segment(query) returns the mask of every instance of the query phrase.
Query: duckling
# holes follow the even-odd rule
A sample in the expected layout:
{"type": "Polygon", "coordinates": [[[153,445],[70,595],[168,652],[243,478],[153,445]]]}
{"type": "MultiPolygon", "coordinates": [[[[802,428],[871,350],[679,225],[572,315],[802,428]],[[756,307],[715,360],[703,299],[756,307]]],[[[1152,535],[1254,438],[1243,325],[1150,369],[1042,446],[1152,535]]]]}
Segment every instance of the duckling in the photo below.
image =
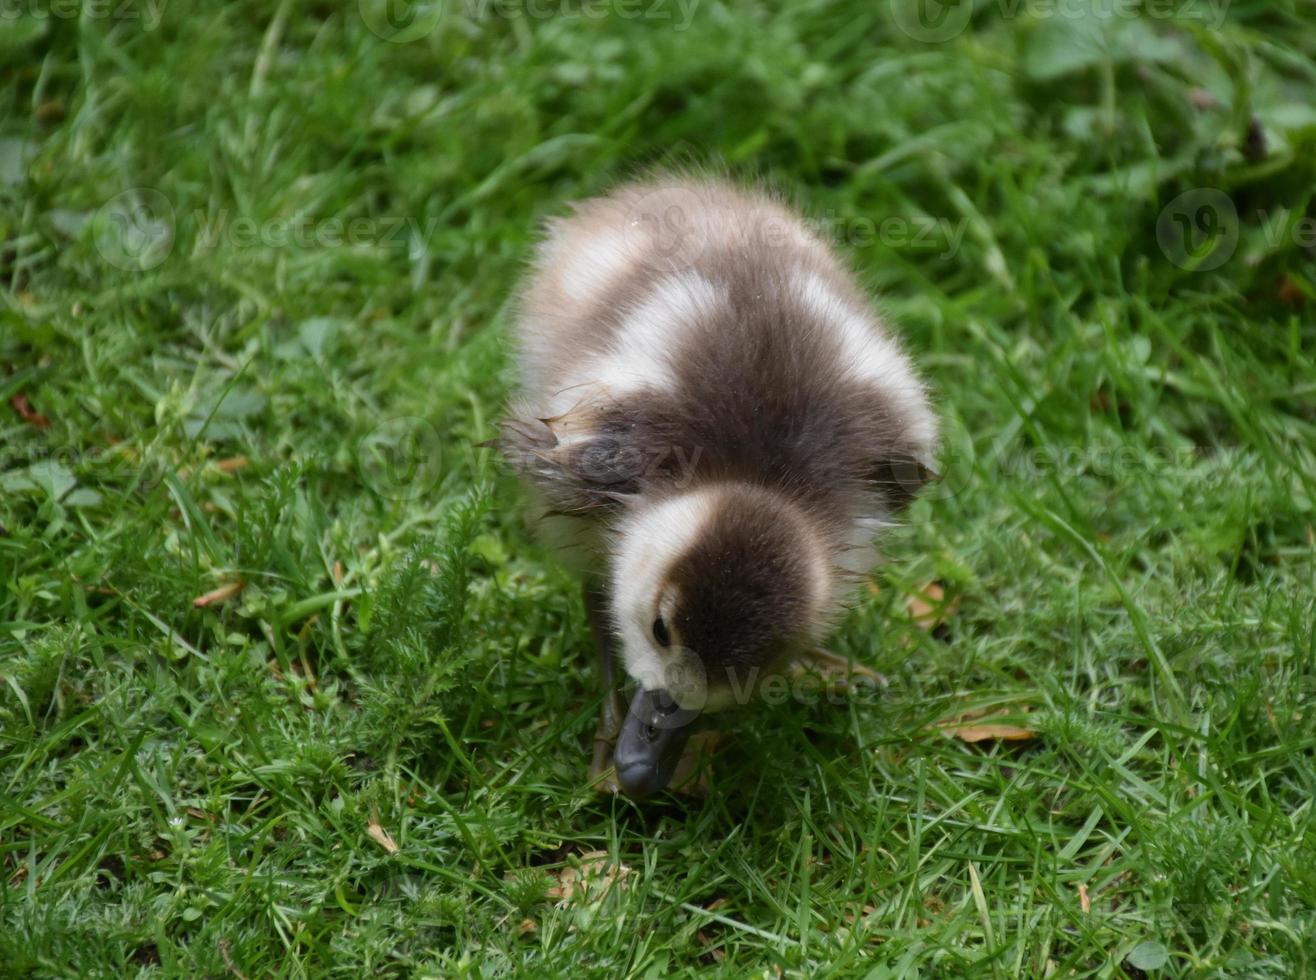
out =
{"type": "Polygon", "coordinates": [[[519,296],[515,325],[520,387],[501,429],[499,447],[530,489],[537,526],[564,558],[581,572],[605,693],[590,774],[640,800],[667,787],[699,717],[749,700],[765,678],[804,658],[835,668],[835,657],[817,649],[878,557],[876,539],[931,475],[938,426],[925,386],[844,263],[793,208],[769,194],[704,175],[664,175],[628,184],[574,206],[570,216],[551,221],[519,296]],[[617,661],[636,687],[627,708],[618,689],[617,661]]]}

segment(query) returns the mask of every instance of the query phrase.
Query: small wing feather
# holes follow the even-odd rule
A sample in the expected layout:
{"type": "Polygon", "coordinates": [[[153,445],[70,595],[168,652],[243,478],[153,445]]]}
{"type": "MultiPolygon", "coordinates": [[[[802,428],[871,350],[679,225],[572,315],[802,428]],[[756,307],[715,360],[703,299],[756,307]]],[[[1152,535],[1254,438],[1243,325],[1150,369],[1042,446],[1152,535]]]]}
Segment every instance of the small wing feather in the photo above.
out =
{"type": "Polygon", "coordinates": [[[553,511],[581,516],[617,508],[626,497],[639,491],[639,481],[624,444],[616,438],[595,432],[587,419],[576,413],[545,419],[538,418],[522,407],[521,411],[513,410],[503,422],[498,447],[511,468],[541,491],[553,511]]]}

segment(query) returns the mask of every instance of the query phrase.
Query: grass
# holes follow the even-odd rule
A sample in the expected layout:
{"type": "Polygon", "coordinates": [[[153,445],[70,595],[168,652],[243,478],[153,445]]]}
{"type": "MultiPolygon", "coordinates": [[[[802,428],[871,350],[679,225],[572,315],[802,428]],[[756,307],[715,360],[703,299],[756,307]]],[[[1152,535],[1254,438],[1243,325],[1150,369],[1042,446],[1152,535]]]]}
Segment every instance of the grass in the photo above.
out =
{"type": "Polygon", "coordinates": [[[112,6],[12,5],[0,15],[0,967],[5,976],[662,975],[705,969],[728,976],[1301,976],[1316,973],[1316,555],[1316,282],[1311,201],[1316,178],[1316,9],[1300,0],[1117,7],[1103,18],[1076,4],[979,3],[922,25],[886,3],[694,4],[569,4],[553,19],[512,4],[459,3],[395,29],[375,4],[129,2],[112,6]],[[508,301],[540,219],[642,166],[695,161],[771,178],[804,204],[874,286],[934,385],[947,430],[944,481],[885,543],[889,557],[833,644],[891,676],[887,693],[838,707],[793,702],[732,718],[707,797],[638,806],[585,789],[586,750],[597,704],[584,612],[574,584],[523,526],[517,487],[484,449],[505,396],[508,301]],[[966,744],[935,727],[973,710],[1007,711],[1034,739],[966,744]],[[907,610],[929,581],[946,590],[946,621],[926,631],[907,610]]]}

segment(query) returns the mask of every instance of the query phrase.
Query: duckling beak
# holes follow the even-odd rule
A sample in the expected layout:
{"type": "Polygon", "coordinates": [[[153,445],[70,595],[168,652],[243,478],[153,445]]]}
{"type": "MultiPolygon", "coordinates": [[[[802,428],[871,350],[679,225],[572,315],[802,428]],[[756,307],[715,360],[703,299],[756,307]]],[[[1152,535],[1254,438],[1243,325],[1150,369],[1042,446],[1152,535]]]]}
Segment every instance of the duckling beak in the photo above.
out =
{"type": "Polygon", "coordinates": [[[699,714],[697,710],[682,708],[670,693],[661,689],[652,690],[640,687],[632,700],[614,751],[614,761],[617,783],[625,794],[634,799],[643,799],[665,788],[671,779],[699,714]]]}

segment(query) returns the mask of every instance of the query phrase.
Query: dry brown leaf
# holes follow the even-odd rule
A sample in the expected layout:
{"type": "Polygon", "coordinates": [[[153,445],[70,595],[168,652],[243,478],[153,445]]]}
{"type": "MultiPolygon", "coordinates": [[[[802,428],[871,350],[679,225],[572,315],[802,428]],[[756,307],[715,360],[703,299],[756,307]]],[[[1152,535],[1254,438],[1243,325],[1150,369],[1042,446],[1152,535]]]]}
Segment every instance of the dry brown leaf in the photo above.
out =
{"type": "Polygon", "coordinates": [[[192,603],[195,608],[202,608],[225,601],[237,595],[244,588],[245,584],[244,580],[239,579],[220,586],[194,599],[192,603]]]}
{"type": "Polygon", "coordinates": [[[931,631],[943,623],[953,615],[959,604],[958,598],[946,600],[944,587],[936,581],[931,581],[921,587],[907,599],[907,609],[910,617],[916,625],[925,630],[931,631]]]}
{"type": "Polygon", "coordinates": [[[518,927],[518,933],[522,936],[536,932],[538,928],[537,922],[530,918],[525,918],[520,923],[518,927]]]}
{"type": "Polygon", "coordinates": [[[575,894],[576,886],[577,869],[569,867],[561,870],[556,877],[558,884],[550,887],[546,893],[547,897],[564,901],[569,900],[575,894]]]}
{"type": "Polygon", "coordinates": [[[1300,286],[1291,277],[1285,276],[1280,281],[1277,292],[1278,298],[1287,305],[1295,308],[1305,304],[1306,296],[1300,286]]]}
{"type": "Polygon", "coordinates": [[[1025,705],[1012,710],[1008,709],[987,714],[983,709],[966,712],[951,720],[939,723],[935,727],[945,735],[970,743],[992,740],[1001,741],[1026,741],[1037,737],[1036,731],[1030,728],[1014,724],[993,721],[993,719],[1013,716],[1030,711],[1029,707],[1025,705]]]}
{"type": "Polygon", "coordinates": [[[580,855],[579,864],[562,869],[557,875],[558,884],[548,888],[547,897],[559,900],[560,905],[574,900],[599,899],[615,886],[623,888],[628,887],[627,879],[631,873],[631,868],[623,863],[612,864],[607,851],[593,851],[580,855]]]}
{"type": "Polygon", "coordinates": [[[33,409],[26,394],[19,391],[10,397],[10,405],[25,423],[37,428],[48,428],[51,424],[49,418],[33,409]]]}
{"type": "Polygon", "coordinates": [[[390,854],[396,854],[399,849],[392,836],[373,817],[368,824],[367,831],[370,837],[390,854]]]}
{"type": "Polygon", "coordinates": [[[947,734],[967,743],[974,743],[987,740],[1010,741],[1026,741],[1036,737],[1036,732],[1023,727],[1003,724],[985,724],[964,726],[946,730],[947,734]]]}
{"type": "MultiPolygon", "coordinates": [[[[725,957],[725,950],[720,947],[715,947],[706,950],[705,955],[709,957],[715,962],[719,963],[723,961],[725,957]]],[[[701,944],[707,947],[711,945],[716,941],[701,929],[697,931],[696,938],[701,944]]]]}
{"type": "Polygon", "coordinates": [[[215,467],[222,472],[231,473],[246,468],[250,463],[249,457],[244,456],[237,456],[216,461],[215,467]]]}
{"type": "Polygon", "coordinates": [[[1085,883],[1080,883],[1078,890],[1081,908],[1084,914],[1089,914],[1091,910],[1091,904],[1085,883]]]}

